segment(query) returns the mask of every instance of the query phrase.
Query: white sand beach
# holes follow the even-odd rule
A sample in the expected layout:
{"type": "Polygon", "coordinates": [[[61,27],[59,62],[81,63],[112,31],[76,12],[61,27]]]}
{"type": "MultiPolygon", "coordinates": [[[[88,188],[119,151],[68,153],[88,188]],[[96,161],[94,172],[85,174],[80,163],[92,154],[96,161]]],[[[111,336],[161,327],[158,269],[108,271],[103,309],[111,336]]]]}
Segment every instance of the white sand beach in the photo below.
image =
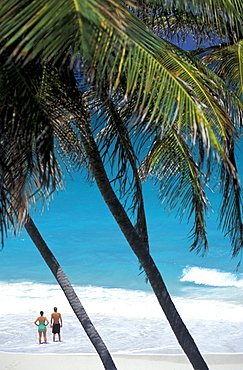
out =
{"type": "MultiPolygon", "coordinates": [[[[4,353],[0,353],[0,370],[52,370],[55,368],[59,370],[65,370],[69,369],[76,370],[102,370],[104,368],[99,358],[96,354],[72,354],[68,355],[56,354],[40,354],[4,353]]],[[[114,354],[113,358],[118,370],[188,370],[192,369],[192,367],[184,355],[136,355],[114,354]]],[[[211,370],[243,370],[243,354],[208,354],[203,356],[211,370]]]]}

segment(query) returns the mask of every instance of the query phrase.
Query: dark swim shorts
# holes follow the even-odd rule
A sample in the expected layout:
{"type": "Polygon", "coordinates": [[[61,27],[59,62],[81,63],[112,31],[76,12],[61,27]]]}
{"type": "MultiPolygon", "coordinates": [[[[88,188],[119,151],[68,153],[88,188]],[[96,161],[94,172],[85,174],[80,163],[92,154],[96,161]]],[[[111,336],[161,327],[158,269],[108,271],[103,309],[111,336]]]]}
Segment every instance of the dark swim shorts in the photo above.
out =
{"type": "Polygon", "coordinates": [[[60,332],[60,324],[55,324],[54,322],[52,330],[53,335],[54,334],[59,334],[60,332]]]}

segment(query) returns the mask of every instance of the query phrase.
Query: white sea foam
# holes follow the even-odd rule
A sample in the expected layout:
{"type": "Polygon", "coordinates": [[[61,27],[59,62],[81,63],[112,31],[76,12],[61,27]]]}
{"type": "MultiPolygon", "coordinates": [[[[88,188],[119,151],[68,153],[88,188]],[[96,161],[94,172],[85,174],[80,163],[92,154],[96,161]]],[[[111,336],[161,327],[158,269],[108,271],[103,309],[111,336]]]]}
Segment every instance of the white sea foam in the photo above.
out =
{"type": "MultiPolygon", "coordinates": [[[[59,286],[52,284],[37,284],[29,282],[17,283],[2,283],[0,285],[1,302],[0,319],[0,351],[36,353],[85,353],[94,352],[94,350],[59,286]],[[54,305],[63,313],[64,325],[62,329],[63,343],[52,343],[50,328],[48,330],[48,345],[38,346],[37,341],[37,328],[32,324],[41,309],[49,319],[54,305]]],[[[84,307],[107,346],[111,352],[150,353],[181,353],[181,350],[168,324],[156,299],[152,293],[120,289],[109,289],[90,286],[86,287],[76,286],[75,289],[84,307]]],[[[202,352],[241,352],[243,336],[241,328],[242,322],[242,312],[241,305],[231,302],[221,302],[216,299],[190,298],[174,297],[173,299],[178,310],[202,352]]]]}
{"type": "Polygon", "coordinates": [[[211,286],[216,287],[232,287],[243,288],[243,279],[242,274],[239,276],[233,273],[225,272],[220,271],[216,269],[203,268],[195,267],[186,267],[183,271],[183,275],[180,281],[185,282],[192,282],[196,284],[211,286]]]}

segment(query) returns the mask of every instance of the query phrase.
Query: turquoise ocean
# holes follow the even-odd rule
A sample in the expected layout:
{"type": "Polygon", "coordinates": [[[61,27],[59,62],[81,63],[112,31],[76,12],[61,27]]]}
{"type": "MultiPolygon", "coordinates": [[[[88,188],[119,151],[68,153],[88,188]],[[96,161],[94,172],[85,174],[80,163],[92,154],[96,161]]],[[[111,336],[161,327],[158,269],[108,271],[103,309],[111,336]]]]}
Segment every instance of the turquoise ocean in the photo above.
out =
{"type": "MultiPolygon", "coordinates": [[[[55,194],[53,199],[43,213],[38,210],[31,214],[39,230],[73,285],[84,307],[110,351],[114,353],[151,354],[173,354],[182,352],[144,275],[140,274],[139,263],[113,219],[96,186],[86,183],[83,174],[75,173],[72,179],[67,177],[65,190],[55,194]]],[[[168,214],[160,204],[156,189],[151,182],[144,185],[145,200],[151,252],[177,308],[202,353],[234,353],[243,352],[243,266],[236,272],[236,267],[242,255],[231,259],[231,247],[229,241],[218,228],[217,218],[220,195],[216,191],[209,196],[214,209],[207,221],[209,252],[203,257],[191,251],[188,236],[191,226],[186,220],[179,222],[176,218],[176,213],[168,214]]],[[[92,353],[94,350],[80,324],[71,309],[63,293],[24,229],[19,236],[8,235],[3,249],[0,253],[0,352],[47,353],[92,353]],[[37,330],[33,323],[41,309],[49,319],[55,305],[63,315],[62,342],[54,344],[51,340],[51,331],[48,327],[48,345],[38,346],[37,341],[37,330]]],[[[239,169],[243,179],[243,145],[239,152],[239,169]]]]}

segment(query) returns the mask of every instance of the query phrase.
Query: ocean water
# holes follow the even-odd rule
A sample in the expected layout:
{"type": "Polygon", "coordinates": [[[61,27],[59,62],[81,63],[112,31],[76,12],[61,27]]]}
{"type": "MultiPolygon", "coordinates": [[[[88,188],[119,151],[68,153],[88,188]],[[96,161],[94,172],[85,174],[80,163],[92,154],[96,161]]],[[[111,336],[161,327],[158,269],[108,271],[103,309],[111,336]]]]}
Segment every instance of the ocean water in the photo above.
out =
{"type": "MultiPolygon", "coordinates": [[[[56,194],[48,209],[42,213],[37,210],[32,216],[39,230],[73,285],[84,307],[110,351],[120,353],[154,353],[169,354],[182,352],[144,275],[140,273],[138,262],[103,201],[95,185],[91,187],[84,181],[83,174],[74,174],[73,179],[67,178],[66,190],[56,194]]],[[[232,260],[229,240],[217,228],[217,207],[220,196],[216,193],[210,198],[215,210],[207,221],[208,226],[209,252],[203,257],[189,251],[190,243],[188,236],[191,227],[185,220],[181,223],[176,219],[174,213],[169,215],[159,204],[156,188],[150,183],[144,186],[146,207],[151,253],[163,277],[178,310],[202,353],[233,353],[242,352],[243,334],[243,267],[236,271],[236,267],[240,256],[232,260]]],[[[18,237],[9,235],[0,254],[0,351],[9,352],[40,353],[91,353],[95,351],[55,280],[38,251],[24,230],[18,237]],[[37,338],[37,328],[33,324],[41,309],[49,319],[55,305],[63,315],[62,342],[52,342],[50,327],[47,332],[48,344],[39,346],[37,338]]],[[[239,167],[243,178],[241,152],[239,151],[239,167]]]]}

